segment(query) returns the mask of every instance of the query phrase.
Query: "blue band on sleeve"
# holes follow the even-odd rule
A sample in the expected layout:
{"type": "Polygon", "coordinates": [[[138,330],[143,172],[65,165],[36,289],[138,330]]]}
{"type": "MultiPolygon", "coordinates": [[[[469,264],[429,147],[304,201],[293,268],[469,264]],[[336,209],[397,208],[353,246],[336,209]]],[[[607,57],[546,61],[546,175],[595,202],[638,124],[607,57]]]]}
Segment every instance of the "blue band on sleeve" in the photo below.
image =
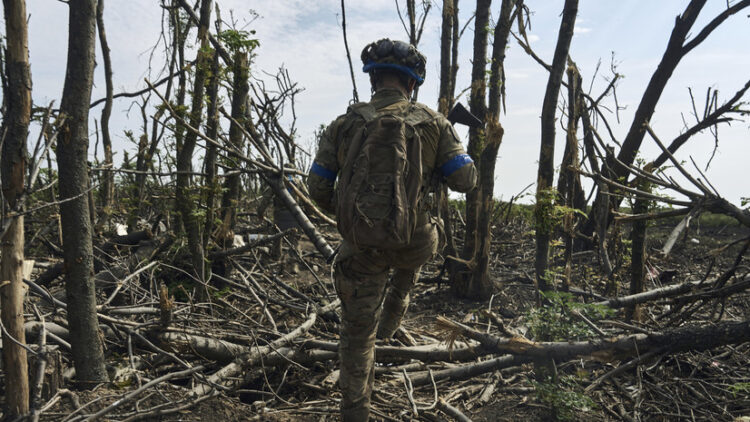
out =
{"type": "Polygon", "coordinates": [[[466,165],[474,162],[468,154],[461,154],[454,157],[444,164],[442,165],[441,170],[444,177],[448,177],[453,173],[466,165]]]}
{"type": "Polygon", "coordinates": [[[312,173],[320,176],[331,181],[335,181],[337,176],[337,172],[328,169],[320,165],[316,162],[313,162],[310,171],[312,173]]]}

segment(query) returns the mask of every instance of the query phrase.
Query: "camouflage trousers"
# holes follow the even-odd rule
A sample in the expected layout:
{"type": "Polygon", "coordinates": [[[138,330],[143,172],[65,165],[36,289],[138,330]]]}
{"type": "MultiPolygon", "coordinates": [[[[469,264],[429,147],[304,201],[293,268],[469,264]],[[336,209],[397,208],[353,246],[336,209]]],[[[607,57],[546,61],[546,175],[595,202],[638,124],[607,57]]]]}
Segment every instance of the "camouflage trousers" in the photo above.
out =
{"type": "Polygon", "coordinates": [[[435,254],[438,244],[437,227],[429,223],[418,228],[410,245],[402,250],[392,251],[365,250],[360,252],[344,241],[335,266],[335,286],[342,305],[342,319],[339,350],[340,364],[339,384],[342,392],[341,413],[343,421],[367,421],[369,414],[370,398],[374,382],[374,349],[376,334],[378,338],[390,338],[397,329],[408,307],[409,293],[415,282],[421,266],[435,254]],[[389,283],[388,272],[392,267],[395,271],[389,283]]]}

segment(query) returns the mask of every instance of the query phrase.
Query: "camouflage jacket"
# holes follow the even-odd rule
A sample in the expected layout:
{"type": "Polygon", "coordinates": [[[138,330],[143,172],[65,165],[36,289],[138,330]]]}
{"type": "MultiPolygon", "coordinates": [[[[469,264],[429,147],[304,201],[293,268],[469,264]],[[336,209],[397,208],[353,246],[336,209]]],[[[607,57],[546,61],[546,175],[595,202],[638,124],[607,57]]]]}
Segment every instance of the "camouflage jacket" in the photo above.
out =
{"type": "MultiPolygon", "coordinates": [[[[446,182],[450,189],[460,192],[468,192],[476,186],[477,174],[473,161],[465,152],[453,127],[443,115],[417,102],[414,113],[424,113],[426,118],[416,128],[419,132],[422,143],[423,185],[428,186],[435,177],[446,182]]],[[[334,196],[334,186],[339,170],[343,167],[350,141],[365,122],[361,116],[349,109],[346,114],[340,116],[327,127],[321,136],[317,153],[308,176],[308,185],[311,196],[321,208],[331,213],[335,211],[334,196]]],[[[397,89],[380,89],[373,95],[370,104],[380,111],[404,112],[413,104],[397,89]]]]}

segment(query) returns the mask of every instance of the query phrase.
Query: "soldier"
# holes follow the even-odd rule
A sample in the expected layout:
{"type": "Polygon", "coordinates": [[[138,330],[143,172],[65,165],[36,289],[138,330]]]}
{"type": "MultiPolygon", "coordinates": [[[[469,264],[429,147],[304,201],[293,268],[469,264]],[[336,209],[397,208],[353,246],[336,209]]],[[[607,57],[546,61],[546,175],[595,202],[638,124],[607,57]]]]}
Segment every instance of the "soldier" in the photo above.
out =
{"type": "MultiPolygon", "coordinates": [[[[426,200],[420,200],[415,210],[416,226],[407,245],[396,249],[369,247],[364,248],[344,239],[335,263],[335,287],[342,304],[339,355],[341,364],[339,382],[342,391],[341,412],[343,421],[366,421],[369,415],[370,399],[374,381],[374,346],[376,337],[383,339],[390,338],[398,328],[408,306],[409,292],[415,282],[420,269],[438,250],[437,219],[431,217],[426,200]],[[395,271],[389,283],[388,272],[392,267],[395,271]]],[[[319,147],[308,178],[309,190],[313,199],[326,211],[335,212],[334,184],[345,166],[351,143],[362,137],[363,127],[374,118],[364,111],[373,110],[375,116],[386,114],[403,116],[405,121],[415,122],[414,129],[421,144],[422,187],[435,187],[435,181],[444,182],[454,191],[467,192],[475,187],[477,175],[473,161],[465,152],[454,129],[445,117],[424,105],[409,100],[415,87],[424,81],[426,59],[415,47],[404,42],[382,39],[365,47],[361,56],[364,66],[363,71],[369,73],[373,95],[370,102],[355,104],[330,124],[320,138],[319,147]]],[[[342,217],[338,216],[340,229],[342,217]]]]}

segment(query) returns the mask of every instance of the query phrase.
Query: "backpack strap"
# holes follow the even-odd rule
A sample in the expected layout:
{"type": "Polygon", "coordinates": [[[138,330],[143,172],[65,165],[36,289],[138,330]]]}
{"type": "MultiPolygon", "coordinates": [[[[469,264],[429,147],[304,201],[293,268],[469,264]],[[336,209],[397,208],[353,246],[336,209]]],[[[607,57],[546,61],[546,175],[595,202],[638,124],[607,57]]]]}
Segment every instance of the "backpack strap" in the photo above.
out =
{"type": "Polygon", "coordinates": [[[365,121],[367,123],[374,120],[378,116],[378,112],[373,106],[368,103],[360,102],[362,103],[356,103],[349,106],[349,110],[362,117],[365,121]]]}
{"type": "Polygon", "coordinates": [[[418,107],[412,105],[409,109],[404,119],[405,123],[414,127],[418,126],[418,125],[435,119],[436,118],[426,111],[418,107]]]}

